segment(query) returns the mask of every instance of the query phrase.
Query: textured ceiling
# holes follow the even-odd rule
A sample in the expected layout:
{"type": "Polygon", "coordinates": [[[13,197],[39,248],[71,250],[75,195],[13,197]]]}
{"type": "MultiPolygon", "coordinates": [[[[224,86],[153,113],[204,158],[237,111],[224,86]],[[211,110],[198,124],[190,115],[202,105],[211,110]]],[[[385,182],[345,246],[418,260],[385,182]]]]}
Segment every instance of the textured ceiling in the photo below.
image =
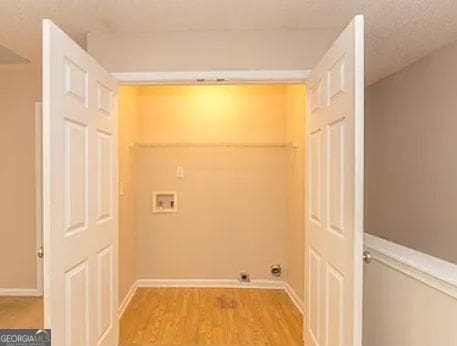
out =
{"type": "Polygon", "coordinates": [[[77,41],[84,42],[85,32],[151,32],[193,30],[251,30],[274,29],[328,29],[341,30],[355,14],[364,14],[366,21],[366,75],[368,83],[377,80],[416,60],[437,48],[457,39],[457,0],[259,0],[0,0],[0,43],[12,49],[21,55],[31,59],[38,58],[41,32],[40,18],[50,18],[65,30],[77,41]]]}

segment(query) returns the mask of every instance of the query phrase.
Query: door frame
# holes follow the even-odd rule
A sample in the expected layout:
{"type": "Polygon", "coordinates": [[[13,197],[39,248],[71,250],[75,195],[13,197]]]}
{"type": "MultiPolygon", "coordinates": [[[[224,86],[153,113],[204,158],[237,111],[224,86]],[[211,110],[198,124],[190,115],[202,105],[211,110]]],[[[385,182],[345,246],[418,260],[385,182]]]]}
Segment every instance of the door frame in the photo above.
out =
{"type": "MultiPolygon", "coordinates": [[[[111,75],[118,80],[119,85],[222,85],[230,85],[275,84],[303,84],[308,89],[308,79],[312,69],[303,69],[301,70],[228,70],[206,71],[171,71],[137,72],[112,72],[111,75]]],[[[304,317],[303,326],[304,326],[306,316],[303,307],[306,303],[304,294],[299,302],[302,306],[298,308],[304,317]]],[[[303,263],[303,270],[305,273],[306,260],[305,251],[302,255],[303,263]]],[[[305,194],[307,182],[306,171],[302,178],[305,183],[305,194]]],[[[308,109],[306,106],[303,116],[306,120],[308,109]]],[[[306,225],[303,223],[303,233],[306,238],[306,225]]],[[[303,142],[307,143],[306,130],[303,142]]],[[[306,166],[306,152],[305,150],[304,160],[306,166]]],[[[123,310],[120,311],[119,318],[122,316],[123,310]]],[[[292,301],[298,306],[293,298],[292,301]]],[[[306,279],[303,284],[306,285],[306,279]]]]}
{"type": "Polygon", "coordinates": [[[145,72],[116,72],[110,74],[122,84],[141,85],[147,85],[178,84],[182,85],[203,84],[287,84],[306,83],[311,70],[229,70],[207,71],[167,71],[145,72]]]}
{"type": "Polygon", "coordinates": [[[35,216],[36,244],[35,249],[36,253],[36,284],[37,294],[41,296],[43,295],[43,282],[44,278],[43,259],[38,257],[38,251],[43,245],[43,211],[42,204],[43,206],[42,181],[42,151],[43,147],[42,142],[42,128],[43,124],[42,107],[42,102],[39,101],[34,103],[35,111],[35,207],[36,211],[35,216]]]}

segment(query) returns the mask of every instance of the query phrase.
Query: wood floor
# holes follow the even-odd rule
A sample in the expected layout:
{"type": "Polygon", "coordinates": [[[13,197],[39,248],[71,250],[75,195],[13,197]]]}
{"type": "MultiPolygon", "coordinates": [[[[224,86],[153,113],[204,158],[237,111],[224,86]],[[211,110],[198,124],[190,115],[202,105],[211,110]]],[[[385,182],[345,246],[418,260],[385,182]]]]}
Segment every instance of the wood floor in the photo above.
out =
{"type": "Polygon", "coordinates": [[[43,299],[35,297],[0,297],[0,329],[5,329],[28,328],[34,329],[43,328],[43,299]]]}
{"type": "Polygon", "coordinates": [[[137,345],[275,345],[286,346],[303,345],[302,336],[302,316],[283,290],[252,289],[210,288],[139,288],[121,319],[120,326],[120,345],[124,346],[137,345]]]}

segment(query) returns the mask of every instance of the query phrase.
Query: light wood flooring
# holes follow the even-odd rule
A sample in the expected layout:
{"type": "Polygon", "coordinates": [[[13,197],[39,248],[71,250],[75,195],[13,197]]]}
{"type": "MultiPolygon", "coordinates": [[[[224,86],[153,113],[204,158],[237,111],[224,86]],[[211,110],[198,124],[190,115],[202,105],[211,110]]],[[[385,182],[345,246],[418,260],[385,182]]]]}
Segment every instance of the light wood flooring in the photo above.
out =
{"type": "Polygon", "coordinates": [[[257,289],[206,288],[139,288],[125,311],[120,323],[120,342],[121,346],[140,345],[271,345],[286,346],[303,345],[302,336],[302,316],[284,290],[257,289]]]}
{"type": "Polygon", "coordinates": [[[43,299],[35,297],[0,297],[0,329],[20,329],[25,328],[36,329],[43,328],[43,299]]]}

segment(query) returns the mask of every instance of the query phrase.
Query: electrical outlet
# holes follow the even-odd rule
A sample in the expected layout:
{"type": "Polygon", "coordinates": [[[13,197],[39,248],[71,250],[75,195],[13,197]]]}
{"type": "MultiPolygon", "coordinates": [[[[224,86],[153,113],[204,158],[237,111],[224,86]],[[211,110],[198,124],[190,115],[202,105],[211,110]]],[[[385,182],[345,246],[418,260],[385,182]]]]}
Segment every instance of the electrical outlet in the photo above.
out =
{"type": "Polygon", "coordinates": [[[178,166],[176,172],[177,177],[179,178],[183,178],[184,176],[184,168],[180,166],[178,166]]]}

